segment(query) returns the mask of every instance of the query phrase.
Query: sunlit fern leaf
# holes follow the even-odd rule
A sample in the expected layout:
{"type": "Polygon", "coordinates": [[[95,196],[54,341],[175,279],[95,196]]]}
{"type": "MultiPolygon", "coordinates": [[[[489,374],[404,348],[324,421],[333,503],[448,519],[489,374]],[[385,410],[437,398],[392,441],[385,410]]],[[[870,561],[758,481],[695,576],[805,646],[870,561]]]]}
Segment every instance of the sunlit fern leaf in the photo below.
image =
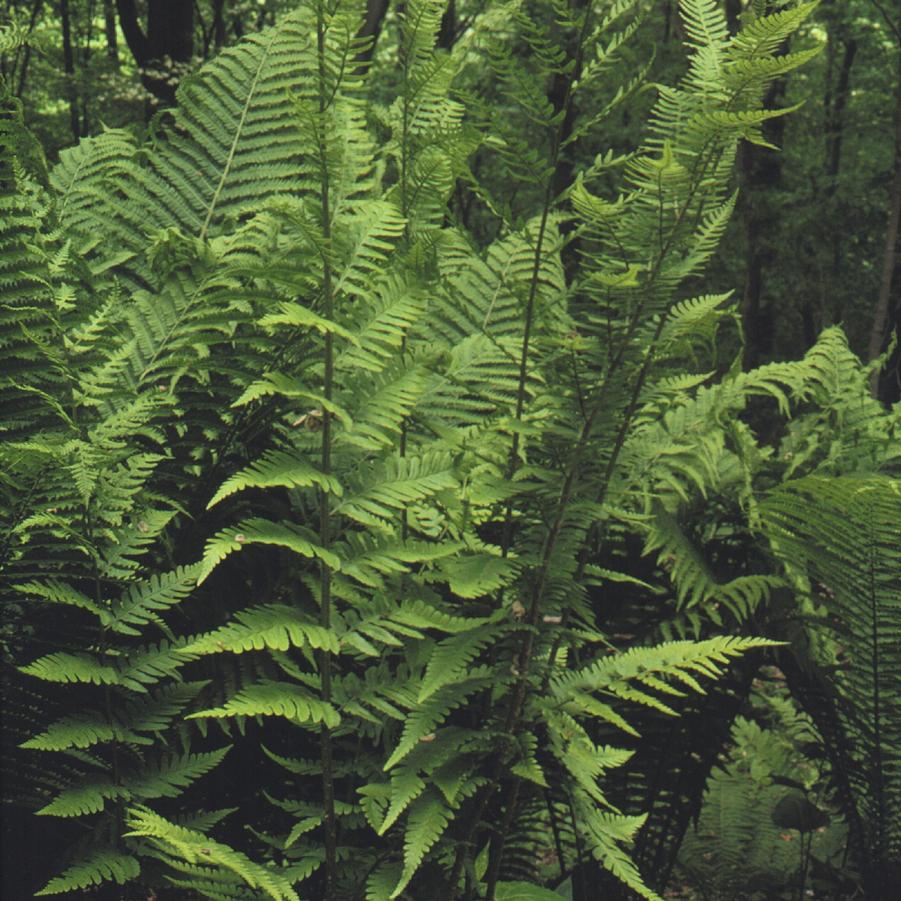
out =
{"type": "Polygon", "coordinates": [[[159,850],[189,864],[220,868],[233,872],[252,888],[258,889],[275,901],[300,901],[290,879],[280,873],[276,868],[264,866],[253,861],[245,855],[209,838],[201,832],[176,825],[145,807],[130,808],[127,814],[127,823],[131,831],[125,835],[148,838],[159,850]]]}
{"type": "Polygon", "coordinates": [[[515,560],[486,553],[456,555],[452,558],[439,563],[440,572],[448,581],[449,586],[454,593],[463,598],[476,598],[491,593],[512,582],[520,568],[515,560]]]}
{"type": "Polygon", "coordinates": [[[334,508],[335,514],[348,516],[363,525],[378,528],[385,528],[390,520],[409,505],[432,497],[440,491],[454,488],[456,484],[453,462],[449,455],[441,453],[432,453],[421,457],[412,456],[387,460],[383,464],[363,470],[359,478],[359,487],[349,492],[334,508]]]}
{"type": "Polygon", "coordinates": [[[134,775],[124,779],[124,788],[129,798],[151,799],[161,797],[177,797],[188,786],[198,778],[214,769],[230,750],[230,745],[213,751],[193,754],[163,756],[134,775]]]}
{"type": "Polygon", "coordinates": [[[267,648],[275,650],[286,650],[291,647],[323,649],[336,654],[339,649],[338,640],[334,632],[327,629],[305,616],[299,615],[297,610],[284,605],[270,604],[250,608],[237,614],[233,622],[193,641],[184,648],[186,653],[199,655],[225,651],[236,653],[267,648]]]}
{"type": "Polygon", "coordinates": [[[240,716],[281,716],[299,723],[322,723],[334,729],[340,722],[340,716],[331,704],[322,701],[314,694],[294,684],[272,681],[248,685],[221,707],[190,714],[189,718],[218,718],[240,716]]]}
{"type": "MultiPolygon", "coordinates": [[[[95,136],[83,139],[78,145],[61,151],[59,163],[50,171],[50,184],[56,194],[56,211],[62,223],[82,235],[84,251],[94,249],[101,236],[98,232],[107,225],[97,211],[103,202],[103,191],[109,190],[123,164],[133,158],[137,150],[134,136],[125,129],[108,129],[95,136]]],[[[127,250],[118,254],[109,254],[109,248],[104,248],[103,267],[125,262],[134,252],[127,250]]]]}
{"type": "Polygon", "coordinates": [[[120,885],[139,877],[141,869],[137,858],[112,848],[102,848],[94,851],[87,858],[72,866],[53,879],[42,889],[36,893],[35,897],[66,893],[101,885],[107,881],[114,881],[120,885]]]}
{"type": "Polygon", "coordinates": [[[334,476],[324,474],[316,467],[299,455],[288,451],[269,451],[256,461],[224,482],[209,502],[208,507],[212,507],[227,497],[246,489],[280,487],[293,488],[310,487],[315,485],[339,497],[342,493],[341,485],[334,476]]]}
{"type": "Polygon", "coordinates": [[[340,569],[340,559],[332,552],[320,546],[313,531],[286,523],[277,523],[259,518],[252,518],[241,522],[236,526],[218,533],[207,541],[198,576],[198,584],[204,581],[218,564],[227,556],[252,544],[272,545],[285,548],[304,557],[321,559],[334,569],[340,569]]]}
{"type": "MultiPolygon", "coordinates": [[[[394,825],[407,809],[422,793],[426,788],[426,783],[419,775],[416,767],[398,766],[392,774],[388,796],[388,804],[377,826],[377,830],[380,835],[385,834],[394,825]]],[[[363,795],[374,794],[373,789],[382,787],[366,786],[359,790],[363,795]]]]}
{"type": "Polygon", "coordinates": [[[431,654],[419,689],[418,702],[422,703],[441,689],[465,677],[469,670],[472,662],[486,645],[494,641],[500,629],[482,625],[472,631],[445,638],[435,646],[431,654]]]}
{"type": "Polygon", "coordinates": [[[427,853],[438,840],[447,827],[452,817],[452,812],[438,794],[431,791],[414,801],[407,814],[404,841],[404,867],[400,877],[390,896],[393,899],[399,897],[419,868],[427,853]]]}
{"type": "Polygon", "coordinates": [[[111,720],[104,712],[90,710],[56,720],[43,732],[22,743],[21,748],[52,751],[73,748],[87,748],[97,744],[113,741],[135,744],[149,744],[153,741],[149,734],[162,732],[171,722],[196,696],[207,683],[203,682],[171,683],[153,691],[149,697],[127,703],[119,715],[111,720]]]}
{"type": "Polygon", "coordinates": [[[121,677],[116,667],[98,662],[96,658],[84,653],[55,652],[40,658],[27,666],[21,668],[22,672],[50,682],[88,682],[98,685],[111,685],[120,683],[121,677]]]}
{"type": "Polygon", "coordinates": [[[681,694],[682,688],[703,692],[698,677],[714,678],[721,674],[723,665],[733,658],[757,648],[772,646],[779,643],[765,639],[723,636],[699,641],[672,641],[648,648],[636,647],[621,654],[604,657],[578,670],[559,674],[552,679],[551,692],[560,699],[572,697],[578,693],[598,691],[654,708],[665,713],[673,712],[665,703],[644,689],[675,695],[681,694]]]}
{"type": "Polygon", "coordinates": [[[631,842],[646,819],[646,815],[636,816],[626,816],[605,812],[596,808],[586,810],[583,806],[580,811],[584,825],[582,830],[587,839],[590,852],[609,872],[635,892],[649,901],[661,901],[660,896],[647,887],[636,866],[622,846],[631,842]]]}
{"type": "Polygon", "coordinates": [[[400,740],[384,764],[383,770],[390,770],[408,755],[418,743],[428,736],[432,736],[434,731],[445,719],[451,711],[465,703],[468,696],[490,684],[489,667],[472,667],[467,678],[440,689],[421,704],[417,704],[408,714],[400,740]]]}
{"type": "Polygon", "coordinates": [[[222,53],[179,88],[173,125],[160,128],[151,155],[121,162],[116,180],[117,194],[108,197],[100,209],[108,219],[103,230],[111,240],[107,247],[142,249],[148,230],[175,227],[202,239],[219,231],[222,223],[257,204],[259,197],[292,192],[301,173],[296,159],[303,148],[289,94],[309,77],[304,49],[310,45],[309,12],[303,11],[287,15],[279,26],[250,36],[222,53]]]}
{"type": "Polygon", "coordinates": [[[113,605],[102,620],[106,627],[125,634],[137,635],[141,633],[134,626],[144,626],[151,622],[159,622],[158,612],[166,610],[184,600],[193,589],[196,583],[196,567],[180,567],[168,573],[155,574],[145,581],[130,585],[121,597],[113,605]]]}

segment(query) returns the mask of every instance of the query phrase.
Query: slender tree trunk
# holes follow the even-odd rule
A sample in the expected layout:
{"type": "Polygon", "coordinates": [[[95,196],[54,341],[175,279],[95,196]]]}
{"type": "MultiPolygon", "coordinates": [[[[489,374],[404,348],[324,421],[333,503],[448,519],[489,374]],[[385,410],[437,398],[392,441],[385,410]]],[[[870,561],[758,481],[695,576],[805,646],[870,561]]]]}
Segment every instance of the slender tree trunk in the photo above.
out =
{"type": "Polygon", "coordinates": [[[70,126],[73,136],[77,140],[80,136],[80,123],[77,88],[75,77],[75,68],[69,0],[60,0],[60,11],[62,34],[64,72],[66,84],[66,93],[68,98],[70,117],[70,126]]]}
{"type": "MultiPolygon", "coordinates": [[[[31,46],[28,42],[23,49],[22,64],[19,74],[17,89],[17,96],[22,97],[24,93],[31,52],[31,46]]],[[[34,29],[43,6],[43,0],[34,0],[30,17],[28,33],[30,36],[34,29]]],[[[13,66],[13,73],[15,70],[15,66],[13,66]]]]}
{"type": "Polygon", "coordinates": [[[145,32],[140,23],[135,0],[116,0],[121,27],[127,43],[141,72],[142,82],[155,101],[148,106],[148,113],[152,114],[160,106],[174,105],[177,85],[191,63],[194,50],[194,4],[185,0],[147,0],[147,27],[145,32]]]}
{"type": "Polygon", "coordinates": [[[372,59],[383,22],[389,6],[389,0],[367,0],[365,17],[357,36],[361,38],[371,38],[370,42],[362,52],[357,55],[356,60],[359,65],[356,73],[361,75],[372,59]]]}
{"type": "MultiPolygon", "coordinates": [[[[881,353],[886,339],[890,317],[890,304],[896,263],[899,234],[899,219],[901,219],[901,62],[899,62],[898,80],[896,86],[895,113],[894,168],[889,196],[889,207],[879,292],[868,343],[868,359],[872,361],[881,353]]],[[[875,373],[871,382],[871,389],[875,397],[879,395],[879,379],[875,373]]],[[[893,319],[897,319],[899,303],[895,298],[893,319]]]]}
{"type": "Polygon", "coordinates": [[[437,47],[448,50],[452,48],[456,39],[456,33],[457,21],[455,0],[449,0],[447,7],[442,18],[439,32],[437,38],[437,47]]]}
{"type": "Polygon", "coordinates": [[[826,139],[826,169],[828,180],[827,191],[831,197],[837,189],[837,182],[840,169],[841,155],[844,133],[844,113],[850,93],[850,75],[858,47],[856,39],[842,39],[844,49],[833,101],[827,100],[826,139]]]}
{"type": "MultiPolygon", "coordinates": [[[[826,137],[825,156],[826,188],[825,197],[828,202],[834,199],[838,191],[845,122],[845,111],[850,95],[850,77],[858,47],[857,40],[841,33],[845,28],[836,28],[829,31],[829,52],[833,61],[838,44],[842,47],[842,58],[833,92],[831,70],[827,76],[827,82],[824,106],[825,110],[824,132],[826,137]]],[[[832,247],[830,283],[833,287],[832,321],[840,321],[843,317],[843,296],[838,288],[842,264],[842,243],[845,237],[841,228],[831,228],[832,247]]],[[[833,222],[841,220],[833,204],[830,217],[833,222]]],[[[829,300],[824,296],[820,305],[824,312],[829,300]]]]}
{"type": "MultiPolygon", "coordinates": [[[[768,196],[782,181],[782,159],[780,153],[761,146],[746,143],[739,149],[742,178],[742,208],[745,227],[746,276],[741,305],[741,314],[745,337],[744,361],[746,368],[753,368],[769,357],[772,351],[774,332],[771,313],[763,308],[765,270],[772,257],[772,236],[778,224],[778,213],[771,209],[768,196]]],[[[768,143],[782,147],[785,128],[785,118],[780,116],[766,121],[761,127],[768,143]]],[[[764,109],[771,109],[781,105],[788,85],[784,77],[775,80],[767,90],[763,104],[764,109]]],[[[731,27],[738,29],[742,8],[740,0],[727,0],[727,17],[731,27]]],[[[787,42],[777,52],[782,55],[788,51],[787,42]]],[[[806,332],[814,328],[813,321],[805,323],[806,332]]]]}
{"type": "Polygon", "coordinates": [[[226,35],[225,20],[225,0],[214,0],[213,5],[213,38],[214,46],[217,50],[222,48],[225,42],[226,35]]]}
{"type": "Polygon", "coordinates": [[[104,26],[106,41],[106,49],[107,55],[115,68],[119,69],[118,39],[116,17],[114,0],[104,0],[104,26]]]}

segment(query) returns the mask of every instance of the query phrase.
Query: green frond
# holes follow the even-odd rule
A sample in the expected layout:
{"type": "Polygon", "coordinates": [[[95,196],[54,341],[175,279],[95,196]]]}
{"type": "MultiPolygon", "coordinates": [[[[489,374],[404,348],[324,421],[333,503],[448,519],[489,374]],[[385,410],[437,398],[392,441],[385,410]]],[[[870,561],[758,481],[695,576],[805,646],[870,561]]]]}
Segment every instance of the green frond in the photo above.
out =
{"type": "Polygon", "coordinates": [[[292,488],[301,488],[317,486],[340,498],[342,491],[341,485],[334,476],[325,474],[298,455],[287,451],[270,450],[251,465],[232,476],[221,485],[207,505],[209,509],[231,495],[248,489],[281,487],[292,488]]]}
{"type": "Polygon", "coordinates": [[[339,644],[336,634],[285,605],[269,604],[250,608],[237,614],[233,622],[193,641],[184,648],[184,653],[200,655],[222,652],[242,653],[246,651],[269,649],[286,652],[290,647],[319,649],[338,654],[339,644]]]}
{"type": "Polygon", "coordinates": [[[66,893],[99,885],[108,881],[115,881],[119,886],[139,877],[141,870],[138,860],[134,857],[111,848],[102,848],[94,851],[85,859],[74,864],[52,880],[41,890],[36,893],[35,897],[66,893]]]}
{"type": "Polygon", "coordinates": [[[120,684],[121,678],[119,670],[113,666],[99,662],[96,658],[84,653],[75,653],[57,652],[45,656],[22,668],[22,672],[45,681],[66,683],[75,682],[92,683],[98,685],[109,685],[120,684]]]}
{"type": "Polygon", "coordinates": [[[177,797],[187,787],[198,778],[214,769],[222,761],[232,746],[227,746],[214,751],[202,753],[164,756],[149,766],[145,767],[135,778],[125,780],[123,794],[129,798],[153,799],[160,797],[177,797]]]}
{"type": "Polygon", "coordinates": [[[728,36],[727,22],[720,5],[716,0],[680,0],[679,7],[688,41],[699,48],[712,48],[717,51],[726,44],[728,36]]]}
{"type": "Polygon", "coordinates": [[[486,645],[494,641],[500,629],[480,625],[478,629],[449,637],[436,644],[430,656],[419,690],[417,701],[421,704],[438,691],[466,676],[472,662],[486,645]]]}
{"type": "Polygon", "coordinates": [[[202,583],[222,560],[231,554],[253,544],[271,545],[285,548],[303,557],[320,559],[336,570],[340,568],[340,560],[335,554],[319,545],[312,531],[286,523],[277,523],[260,518],[252,518],[241,522],[237,526],[221,531],[207,541],[197,577],[198,584],[202,583]]]}
{"type": "Polygon", "coordinates": [[[486,553],[475,554],[457,555],[439,563],[440,569],[453,593],[462,598],[477,598],[494,592],[513,581],[520,567],[515,560],[486,553]]]}
{"type": "Polygon", "coordinates": [[[593,810],[585,814],[585,832],[592,855],[613,875],[632,890],[649,901],[661,901],[660,896],[647,887],[638,870],[626,851],[621,847],[622,843],[630,843],[646,819],[646,815],[633,817],[593,810]]]}
{"type": "MultiPolygon", "coordinates": [[[[416,767],[401,766],[396,768],[391,777],[387,808],[378,826],[377,830],[380,835],[384,835],[393,826],[409,807],[426,789],[426,782],[419,776],[416,767]]],[[[359,791],[364,795],[374,795],[368,785],[359,791]]]]}
{"type": "Polygon", "coordinates": [[[180,567],[168,573],[155,574],[145,581],[130,585],[123,595],[110,608],[102,617],[104,626],[120,633],[131,635],[141,634],[135,627],[144,626],[151,622],[160,622],[157,612],[166,610],[184,600],[191,592],[196,584],[196,567],[180,567]]]}
{"type": "Polygon", "coordinates": [[[644,689],[649,689],[668,695],[682,696],[681,686],[703,693],[703,689],[697,677],[714,678],[722,674],[722,666],[734,658],[757,648],[772,646],[779,643],[767,639],[725,636],[698,641],[673,641],[649,648],[635,647],[623,653],[601,658],[581,669],[556,675],[551,682],[551,693],[562,700],[572,698],[583,692],[600,692],[651,707],[665,713],[674,713],[665,703],[644,689]]]}
{"type": "Polygon", "coordinates": [[[415,706],[407,716],[401,738],[385,763],[383,769],[387,771],[393,768],[409,754],[422,741],[433,735],[434,731],[446,718],[451,711],[465,703],[468,696],[490,684],[485,667],[476,667],[469,670],[468,677],[438,690],[422,703],[415,706]]]}
{"type": "Polygon", "coordinates": [[[218,718],[240,716],[281,716],[298,723],[322,723],[331,728],[338,727],[341,717],[332,705],[322,701],[315,695],[293,684],[273,681],[266,681],[247,686],[220,707],[202,711],[189,715],[188,719],[203,718],[218,718]]]}
{"type": "Polygon", "coordinates": [[[410,808],[407,816],[404,843],[404,866],[399,880],[390,897],[393,899],[399,897],[419,868],[427,853],[438,840],[448,826],[452,814],[443,799],[435,793],[430,791],[416,800],[410,808]]]}
{"type": "MultiPolygon", "coordinates": [[[[829,615],[820,628],[833,632],[852,663],[845,672],[837,672],[832,690],[841,701],[836,714],[842,737],[834,752],[843,756],[839,765],[853,786],[855,802],[866,832],[867,850],[874,868],[891,868],[901,856],[901,830],[890,812],[901,795],[901,711],[898,687],[901,682],[901,666],[897,655],[901,631],[901,482],[875,473],[828,478],[814,475],[788,482],[773,490],[760,505],[763,522],[775,552],[803,591],[813,582],[823,586],[817,597],[829,615]]],[[[829,657],[818,664],[831,664],[829,657]]],[[[823,708],[814,709],[822,717],[823,708]]]]}
{"type": "Polygon", "coordinates": [[[389,460],[380,465],[368,468],[359,477],[360,487],[350,486],[349,492],[334,508],[333,512],[338,515],[344,515],[365,526],[370,526],[377,529],[386,528],[389,521],[400,511],[415,503],[432,498],[439,492],[455,488],[457,484],[452,458],[447,454],[437,452],[418,457],[411,456],[389,460]]]}
{"type": "Polygon", "coordinates": [[[235,874],[252,888],[258,889],[275,901],[300,901],[290,879],[279,873],[277,869],[257,864],[245,855],[211,839],[203,833],[174,824],[146,808],[139,807],[128,810],[127,822],[131,831],[125,835],[145,838],[162,851],[193,865],[200,864],[210,868],[222,868],[235,874]]]}

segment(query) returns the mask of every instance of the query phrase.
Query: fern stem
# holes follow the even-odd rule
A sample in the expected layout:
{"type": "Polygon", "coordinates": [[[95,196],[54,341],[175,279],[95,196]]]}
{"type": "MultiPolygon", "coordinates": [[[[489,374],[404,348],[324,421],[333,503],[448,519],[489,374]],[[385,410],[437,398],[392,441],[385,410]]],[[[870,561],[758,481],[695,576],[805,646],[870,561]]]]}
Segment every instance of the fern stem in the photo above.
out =
{"type": "MultiPolygon", "coordinates": [[[[543,544],[539,569],[531,595],[526,617],[527,630],[518,654],[516,664],[517,679],[503,727],[503,732],[512,733],[517,727],[525,701],[541,606],[554,552],[573,494],[576,481],[598,417],[605,408],[607,391],[611,382],[609,370],[593,400],[570,459],[555,509],[554,517],[543,544]]],[[[614,469],[626,437],[669,313],[668,308],[660,317],[626,407],[602,481],[602,497],[606,496],[614,469]]],[[[645,297],[649,296],[675,239],[676,228],[672,228],[662,245],[646,282],[645,297]]],[[[507,791],[508,800],[505,806],[505,818],[514,816],[520,779],[514,776],[507,791]]],[[[500,852],[491,859],[495,864],[494,881],[489,877],[486,892],[486,901],[492,901],[496,882],[500,871],[500,852]]],[[[677,219],[681,220],[688,212],[702,177],[694,181],[677,219]]],[[[643,304],[638,305],[639,312],[633,316],[633,333],[637,326],[643,304]]],[[[503,836],[495,836],[492,844],[502,850],[503,836]]],[[[618,361],[624,358],[628,336],[618,354],[618,361]]],[[[711,160],[706,159],[698,168],[702,176],[711,160]]],[[[706,156],[702,151],[699,160],[706,156]]]]}
{"type": "MultiPolygon", "coordinates": [[[[543,248],[551,206],[555,200],[554,193],[555,176],[559,165],[565,129],[571,126],[573,87],[581,72],[584,47],[591,19],[592,5],[589,1],[583,17],[576,47],[575,65],[566,80],[566,85],[560,107],[556,112],[559,118],[553,133],[549,168],[542,205],[542,212],[537,236],[524,318],[523,341],[520,357],[516,400],[514,416],[517,423],[522,420],[525,404],[528,363],[543,248]]],[[[506,476],[509,481],[516,471],[516,462],[519,452],[520,434],[517,429],[512,438],[506,476]]],[[[512,540],[512,501],[507,504],[502,547],[504,557],[508,554],[512,540]]]]}
{"type": "MultiPolygon", "coordinates": [[[[554,201],[554,176],[556,172],[573,101],[573,87],[581,72],[584,49],[592,16],[593,3],[589,0],[582,18],[576,48],[575,65],[568,75],[555,129],[552,135],[549,174],[546,181],[540,222],[536,239],[523,325],[523,342],[520,355],[514,418],[520,423],[525,409],[527,375],[531,341],[541,264],[551,207],[554,201]]],[[[471,820],[464,847],[456,858],[451,878],[451,897],[455,899],[466,846],[477,831],[481,815],[499,785],[501,768],[498,764],[476,806],[477,813],[471,820]]],[[[503,853],[503,836],[505,829],[492,840],[492,850],[486,892],[486,899],[493,899],[503,853]]],[[[502,555],[506,558],[512,545],[513,535],[513,507],[511,499],[506,507],[501,548],[502,555]]],[[[520,445],[520,434],[517,429],[513,435],[507,463],[506,478],[511,480],[516,471],[520,445]]],[[[518,801],[519,780],[515,778],[507,800],[505,819],[512,823],[518,801]]],[[[530,642],[534,634],[531,628],[525,642],[530,642]]],[[[490,697],[486,717],[490,712],[490,697]]]]}
{"type": "MultiPolygon", "coordinates": [[[[606,500],[615,467],[626,438],[653,360],[657,345],[670,313],[668,308],[661,316],[653,337],[648,347],[638,376],[635,381],[601,480],[601,484],[594,501],[599,507],[606,500]]],[[[644,296],[649,296],[667,256],[672,247],[677,228],[689,210],[698,188],[703,181],[712,158],[704,159],[705,146],[698,158],[704,163],[696,167],[693,173],[692,185],[668,238],[663,244],[646,282],[644,296]]],[[[598,391],[598,395],[593,407],[596,412],[602,407],[613,378],[623,363],[628,349],[640,323],[644,302],[638,304],[630,320],[627,331],[598,391]]],[[[569,617],[569,608],[563,613],[563,621],[550,653],[543,682],[544,689],[548,685],[569,617]]],[[[591,543],[587,535],[581,549],[575,576],[577,582],[582,579],[588,560],[591,543]]],[[[580,407],[585,408],[580,397],[580,407]]]]}
{"type": "MultiPolygon", "coordinates": [[[[325,0],[320,0],[316,8],[318,80],[318,99],[317,142],[319,151],[321,224],[325,249],[323,256],[323,314],[330,321],[334,314],[334,304],[331,259],[331,220],[326,117],[329,101],[327,93],[325,0]]],[[[335,896],[337,853],[337,834],[332,741],[329,727],[324,722],[320,729],[320,741],[325,837],[325,900],[331,901],[335,896]]],[[[327,631],[331,625],[331,567],[324,561],[320,561],[320,623],[327,631]]],[[[334,376],[334,353],[332,332],[327,332],[324,338],[324,367],[323,394],[327,405],[332,400],[334,376]]],[[[321,487],[319,494],[320,544],[327,549],[331,542],[330,499],[327,491],[321,487]]],[[[322,412],[321,469],[327,476],[331,471],[331,413],[326,407],[322,412]]],[[[322,701],[327,704],[331,702],[331,659],[328,650],[322,649],[318,656],[322,701]]]]}

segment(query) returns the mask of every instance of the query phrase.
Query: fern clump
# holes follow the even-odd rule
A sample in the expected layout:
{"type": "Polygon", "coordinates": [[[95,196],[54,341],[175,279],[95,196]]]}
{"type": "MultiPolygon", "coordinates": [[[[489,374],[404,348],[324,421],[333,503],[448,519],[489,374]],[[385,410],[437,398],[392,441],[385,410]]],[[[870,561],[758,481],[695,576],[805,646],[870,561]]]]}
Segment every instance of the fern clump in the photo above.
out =
{"type": "MultiPolygon", "coordinates": [[[[890,466],[894,419],[861,450],[864,415],[845,418],[846,436],[819,460],[822,423],[852,405],[861,372],[838,331],[827,332],[803,361],[712,377],[718,334],[734,320],[729,294],[693,293],[736,205],[731,173],[740,141],[763,142],[765,88],[812,55],[777,52],[816,6],[805,2],[750,19],[736,36],[713,0],[682,0],[688,72],[677,86],[659,85],[643,142],[627,155],[591,151],[648,73],[624,74],[624,49],[643,24],[644,4],[489,3],[450,48],[439,40],[444,3],[409,1],[388,18],[396,43],[368,65],[362,3],[312,0],[217,57],[179,88],[177,109],[153,122],[149,143],[109,130],[64,152],[44,184],[14,151],[0,158],[9,192],[0,233],[6,268],[0,395],[11,411],[3,448],[3,589],[37,624],[13,651],[17,692],[42,689],[47,703],[23,729],[17,755],[47,757],[49,777],[22,792],[39,815],[78,823],[68,863],[42,895],[134,880],[144,888],[215,898],[546,898],[536,860],[552,835],[561,878],[582,873],[654,900],[666,879],[641,856],[657,831],[645,750],[713,694],[750,678],[759,651],[781,645],[752,619],[804,576],[773,562],[805,534],[800,523],[778,524],[779,482],[809,468],[890,466]],[[799,459],[781,470],[742,417],[751,398],[765,398],[786,415],[809,403],[784,439],[799,459]],[[623,586],[658,608],[640,623],[626,621],[606,601],[623,586]],[[660,565],[632,573],[622,550],[636,539],[660,565]],[[377,76],[394,87],[384,103],[372,85],[377,76]]],[[[894,847],[884,823],[879,848],[894,847]]]]}

